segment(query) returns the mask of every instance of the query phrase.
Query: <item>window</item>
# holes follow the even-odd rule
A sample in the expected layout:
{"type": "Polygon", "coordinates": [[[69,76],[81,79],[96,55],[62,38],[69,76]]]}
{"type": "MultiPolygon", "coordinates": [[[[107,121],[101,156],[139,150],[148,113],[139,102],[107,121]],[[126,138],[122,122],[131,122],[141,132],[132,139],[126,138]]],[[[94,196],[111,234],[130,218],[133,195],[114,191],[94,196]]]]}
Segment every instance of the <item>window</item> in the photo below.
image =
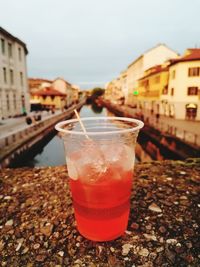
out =
{"type": "Polygon", "coordinates": [[[23,82],[23,74],[24,73],[20,72],[20,82],[22,87],[24,83],[23,82]]]}
{"type": "Polygon", "coordinates": [[[169,87],[165,86],[162,91],[163,96],[164,95],[167,95],[168,93],[168,88],[169,87]]]}
{"type": "Polygon", "coordinates": [[[14,82],[14,79],[13,70],[10,70],[10,82],[13,86],[14,82]]]}
{"type": "Polygon", "coordinates": [[[2,54],[5,54],[5,41],[2,37],[1,42],[1,48],[2,54]]]}
{"type": "Polygon", "coordinates": [[[174,88],[171,88],[171,96],[174,96],[174,88]]]}
{"type": "Polygon", "coordinates": [[[160,76],[156,76],[155,79],[155,83],[159,83],[160,81],[160,76]]]}
{"type": "Polygon", "coordinates": [[[7,77],[6,68],[4,66],[3,71],[4,83],[7,83],[7,77]]]}
{"type": "Polygon", "coordinates": [[[10,110],[10,103],[9,98],[9,94],[6,94],[6,100],[7,106],[7,110],[10,110]]]}
{"type": "Polygon", "coordinates": [[[15,92],[13,96],[14,109],[16,110],[17,108],[16,96],[15,92]]]}
{"type": "Polygon", "coordinates": [[[198,87],[188,87],[188,89],[187,94],[190,95],[198,95],[198,87]]]}
{"type": "Polygon", "coordinates": [[[176,71],[174,69],[171,74],[172,79],[175,79],[176,73],[176,71]]]}
{"type": "Polygon", "coordinates": [[[196,76],[200,76],[200,67],[192,67],[194,68],[189,68],[188,71],[188,76],[191,77],[196,76]]]}
{"type": "Polygon", "coordinates": [[[8,43],[8,55],[11,59],[12,55],[12,44],[10,43],[8,43]]]}
{"type": "Polygon", "coordinates": [[[18,51],[18,55],[20,62],[22,59],[21,48],[19,46],[18,51]]]}

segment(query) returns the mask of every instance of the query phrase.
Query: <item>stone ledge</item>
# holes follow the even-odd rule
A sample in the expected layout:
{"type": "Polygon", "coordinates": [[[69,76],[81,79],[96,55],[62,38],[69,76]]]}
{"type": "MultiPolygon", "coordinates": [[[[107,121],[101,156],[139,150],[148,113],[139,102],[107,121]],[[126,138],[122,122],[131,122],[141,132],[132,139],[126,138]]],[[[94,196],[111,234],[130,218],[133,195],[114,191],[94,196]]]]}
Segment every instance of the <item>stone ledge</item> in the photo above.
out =
{"type": "Polygon", "coordinates": [[[200,266],[199,216],[200,210],[200,159],[189,159],[185,161],[168,161],[137,164],[135,168],[135,178],[131,201],[131,210],[128,228],[124,236],[114,241],[98,243],[86,240],[77,232],[68,188],[66,167],[60,167],[9,169],[0,169],[0,250],[1,266],[46,266],[50,267],[69,266],[88,266],[92,267],[99,266],[128,266],[137,267],[142,266],[146,267],[161,266],[200,266]]]}

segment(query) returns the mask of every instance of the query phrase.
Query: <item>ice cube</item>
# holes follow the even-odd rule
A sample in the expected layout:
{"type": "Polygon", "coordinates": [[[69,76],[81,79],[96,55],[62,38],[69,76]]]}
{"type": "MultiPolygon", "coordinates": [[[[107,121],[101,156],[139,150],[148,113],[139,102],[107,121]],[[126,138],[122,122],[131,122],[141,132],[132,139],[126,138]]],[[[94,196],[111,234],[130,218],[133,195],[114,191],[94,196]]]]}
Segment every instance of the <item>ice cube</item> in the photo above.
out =
{"type": "Polygon", "coordinates": [[[78,151],[73,153],[70,157],[71,161],[73,162],[78,173],[78,178],[79,176],[81,180],[85,182],[96,182],[100,177],[106,171],[107,167],[104,157],[98,145],[93,141],[88,140],[83,143],[83,144],[82,148],[78,151]]]}
{"type": "Polygon", "coordinates": [[[101,148],[102,152],[104,155],[105,161],[110,163],[113,164],[121,166],[125,171],[131,170],[134,166],[135,156],[134,148],[130,147],[127,145],[119,142],[118,144],[111,144],[110,146],[106,145],[102,145],[101,148]]]}
{"type": "Polygon", "coordinates": [[[126,145],[124,145],[124,150],[122,155],[123,161],[123,169],[126,171],[132,170],[134,166],[135,160],[135,152],[133,147],[130,147],[126,145]]]}
{"type": "Polygon", "coordinates": [[[78,172],[76,168],[75,163],[73,161],[66,157],[68,172],[70,178],[74,180],[77,180],[78,178],[78,172]]]}
{"type": "Polygon", "coordinates": [[[107,145],[102,145],[101,148],[102,154],[104,155],[105,161],[111,163],[119,161],[120,157],[121,154],[123,150],[123,146],[120,144],[113,143],[113,144],[111,143],[110,145],[106,144],[107,145]]]}

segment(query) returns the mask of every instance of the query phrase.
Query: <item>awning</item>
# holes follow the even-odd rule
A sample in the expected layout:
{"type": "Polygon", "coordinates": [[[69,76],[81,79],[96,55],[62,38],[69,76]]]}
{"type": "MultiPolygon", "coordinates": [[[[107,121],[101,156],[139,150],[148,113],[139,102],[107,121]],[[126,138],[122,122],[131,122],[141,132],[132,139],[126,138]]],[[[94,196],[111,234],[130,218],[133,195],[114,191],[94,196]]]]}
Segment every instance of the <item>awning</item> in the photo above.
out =
{"type": "Polygon", "coordinates": [[[187,104],[186,107],[187,108],[197,108],[197,105],[193,103],[189,103],[191,104],[187,104]]]}
{"type": "Polygon", "coordinates": [[[40,100],[32,99],[30,100],[30,104],[40,104],[41,103],[40,100]]]}

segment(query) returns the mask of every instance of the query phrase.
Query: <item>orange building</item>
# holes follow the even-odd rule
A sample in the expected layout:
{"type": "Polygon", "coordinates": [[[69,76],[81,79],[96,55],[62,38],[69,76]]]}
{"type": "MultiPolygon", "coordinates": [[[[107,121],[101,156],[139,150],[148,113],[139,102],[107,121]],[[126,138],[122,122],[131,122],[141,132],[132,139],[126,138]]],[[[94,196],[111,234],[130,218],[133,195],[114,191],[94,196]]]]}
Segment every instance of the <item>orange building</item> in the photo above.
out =
{"type": "Polygon", "coordinates": [[[55,89],[51,87],[47,87],[34,92],[32,92],[31,95],[31,103],[34,104],[41,104],[42,108],[45,109],[62,109],[65,107],[66,99],[67,95],[64,93],[62,93],[55,89]]]}

